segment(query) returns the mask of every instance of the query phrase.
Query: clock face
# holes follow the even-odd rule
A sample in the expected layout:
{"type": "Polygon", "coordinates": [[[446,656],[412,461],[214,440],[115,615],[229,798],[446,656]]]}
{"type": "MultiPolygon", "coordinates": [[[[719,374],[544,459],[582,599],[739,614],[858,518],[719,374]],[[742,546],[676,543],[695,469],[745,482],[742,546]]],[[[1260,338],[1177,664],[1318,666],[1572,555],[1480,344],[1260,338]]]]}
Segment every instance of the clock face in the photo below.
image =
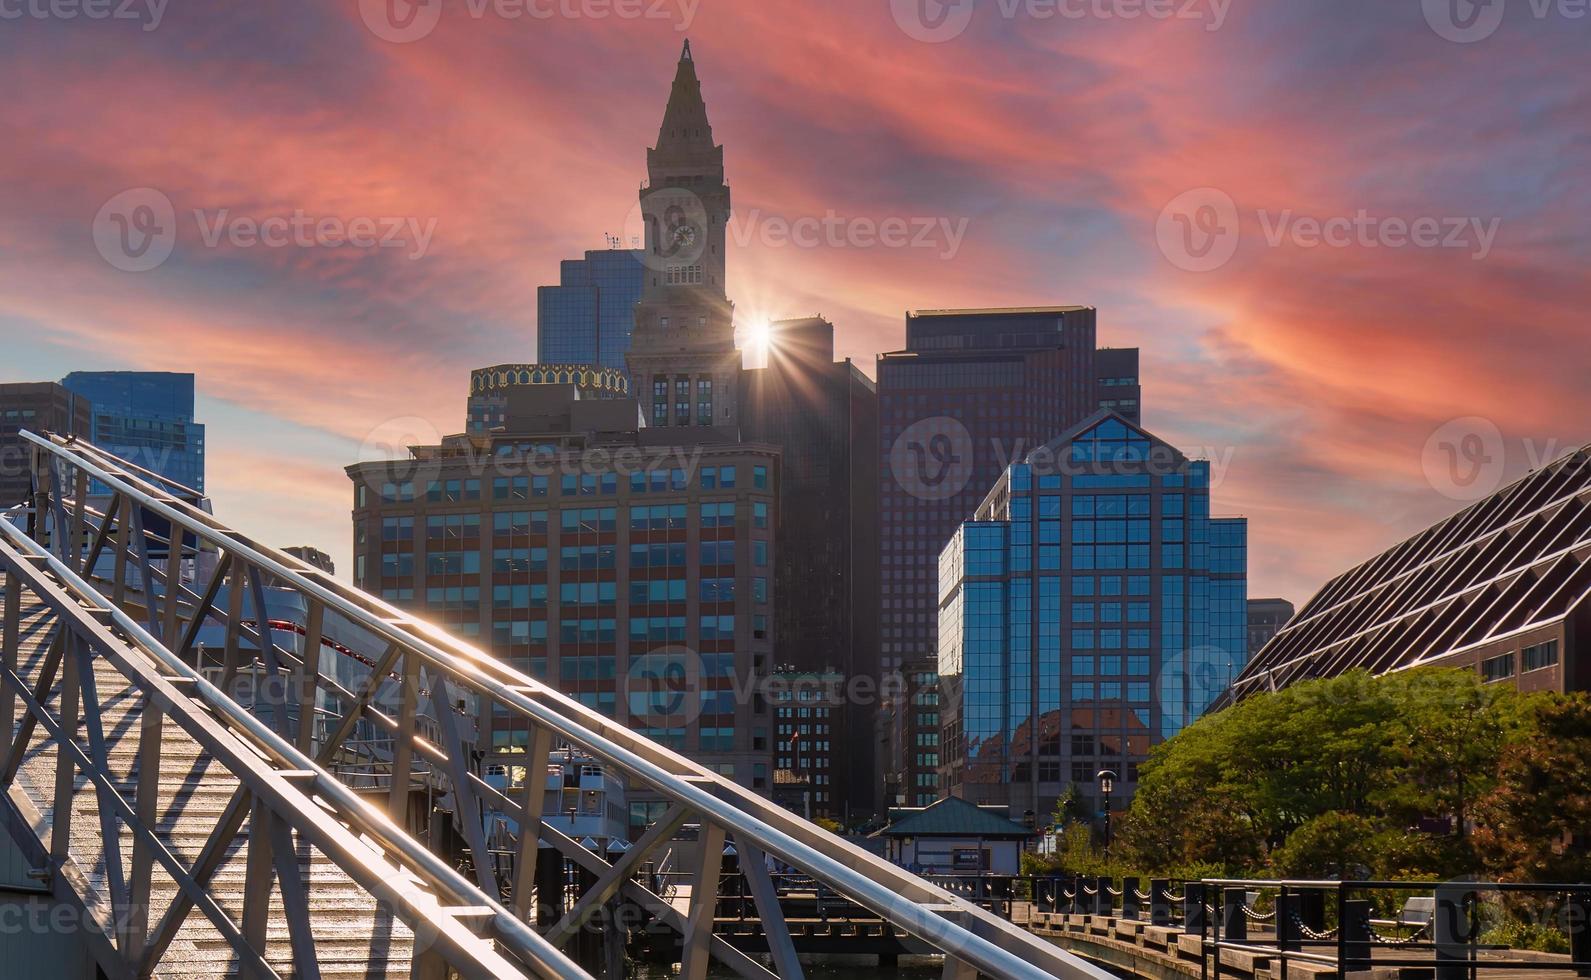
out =
{"type": "Polygon", "coordinates": [[[673,234],[673,240],[677,249],[688,249],[696,242],[698,235],[695,226],[687,224],[683,224],[675,227],[673,234]]]}

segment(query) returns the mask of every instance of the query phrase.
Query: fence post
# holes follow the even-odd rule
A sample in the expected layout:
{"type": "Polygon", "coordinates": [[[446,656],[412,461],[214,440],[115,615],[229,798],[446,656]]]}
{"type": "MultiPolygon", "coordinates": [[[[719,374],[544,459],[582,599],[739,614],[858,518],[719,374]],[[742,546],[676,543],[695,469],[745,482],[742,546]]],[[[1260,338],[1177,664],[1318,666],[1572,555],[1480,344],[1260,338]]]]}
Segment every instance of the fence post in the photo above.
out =
{"type": "Polygon", "coordinates": [[[1185,933],[1204,932],[1206,917],[1205,885],[1201,882],[1184,882],[1183,915],[1183,929],[1185,933]]]}
{"type": "Polygon", "coordinates": [[[1435,980],[1465,980],[1469,972],[1470,944],[1472,939],[1466,899],[1473,893],[1466,886],[1456,883],[1449,883],[1436,888],[1432,924],[1436,963],[1435,980]]]}
{"type": "Polygon", "coordinates": [[[1325,932],[1325,892],[1317,889],[1311,889],[1298,892],[1296,906],[1299,918],[1305,926],[1317,932],[1325,932]]]}
{"type": "Polygon", "coordinates": [[[1370,926],[1371,906],[1368,900],[1349,900],[1340,896],[1338,954],[1339,976],[1345,978],[1347,973],[1368,971],[1371,963],[1371,943],[1370,926]]]}
{"type": "Polygon", "coordinates": [[[1141,916],[1140,900],[1137,894],[1140,880],[1136,877],[1124,877],[1122,885],[1122,919],[1130,921],[1137,921],[1141,916]]]}
{"type": "Polygon", "coordinates": [[[1567,919],[1566,926],[1571,938],[1571,957],[1574,962],[1582,964],[1577,971],[1578,975],[1584,977],[1591,977],[1591,966],[1583,964],[1591,964],[1591,893],[1583,892],[1571,892],[1567,897],[1565,913],[1567,919]]]}
{"type": "Polygon", "coordinates": [[[1301,896],[1292,894],[1283,894],[1277,899],[1276,912],[1276,927],[1278,947],[1283,952],[1295,952],[1301,950],[1302,933],[1299,928],[1301,896]]]}
{"type": "Polygon", "coordinates": [[[1247,939],[1246,918],[1244,911],[1246,892],[1243,888],[1224,888],[1223,893],[1223,913],[1221,927],[1221,938],[1245,943],[1247,939]]]}
{"type": "Polygon", "coordinates": [[[1096,891],[1094,911],[1097,916],[1104,917],[1109,917],[1113,909],[1113,902],[1110,890],[1113,879],[1108,876],[1096,878],[1096,891]]]}
{"type": "Polygon", "coordinates": [[[546,928],[556,924],[564,912],[565,859],[557,849],[551,846],[540,846],[535,867],[537,924],[546,928]]]}
{"type": "Polygon", "coordinates": [[[1166,893],[1170,883],[1168,878],[1150,878],[1150,925],[1161,927],[1169,927],[1171,923],[1171,905],[1166,893]]]}

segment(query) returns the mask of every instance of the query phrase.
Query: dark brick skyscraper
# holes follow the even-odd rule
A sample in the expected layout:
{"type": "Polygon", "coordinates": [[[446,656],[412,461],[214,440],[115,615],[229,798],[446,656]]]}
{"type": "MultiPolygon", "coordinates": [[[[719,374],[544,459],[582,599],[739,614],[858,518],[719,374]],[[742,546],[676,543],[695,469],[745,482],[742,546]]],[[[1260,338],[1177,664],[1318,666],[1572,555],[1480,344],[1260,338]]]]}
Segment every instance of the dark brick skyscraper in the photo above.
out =
{"type": "MultiPolygon", "coordinates": [[[[878,675],[878,580],[877,576],[878,410],[876,387],[850,360],[834,361],[834,328],[827,320],[817,317],[776,322],[771,326],[768,366],[742,373],[740,404],[742,438],[779,447],[783,456],[775,578],[775,640],[778,664],[812,676],[840,672],[843,680],[878,675]]],[[[836,703],[829,734],[842,750],[834,753],[833,790],[816,788],[818,811],[859,817],[876,809],[876,787],[872,760],[874,703],[836,703]]]]}
{"type": "Polygon", "coordinates": [[[876,367],[880,401],[882,658],[887,669],[935,653],[938,554],[958,526],[972,514],[1006,466],[1088,416],[1097,407],[1095,359],[1095,310],[1087,306],[1042,309],[929,311],[907,314],[907,350],[881,355],[876,367]]]}
{"type": "MultiPolygon", "coordinates": [[[[1132,399],[1131,418],[1139,417],[1136,350],[1096,351],[1096,310],[1091,307],[1069,307],[922,311],[906,315],[906,350],[880,355],[877,364],[880,423],[880,593],[881,662],[885,672],[906,668],[921,674],[936,657],[939,553],[961,523],[969,518],[1007,467],[1092,414],[1103,400],[1132,399]]],[[[918,796],[936,768],[937,735],[906,725],[912,712],[896,709],[885,781],[900,795],[918,796]]]]}

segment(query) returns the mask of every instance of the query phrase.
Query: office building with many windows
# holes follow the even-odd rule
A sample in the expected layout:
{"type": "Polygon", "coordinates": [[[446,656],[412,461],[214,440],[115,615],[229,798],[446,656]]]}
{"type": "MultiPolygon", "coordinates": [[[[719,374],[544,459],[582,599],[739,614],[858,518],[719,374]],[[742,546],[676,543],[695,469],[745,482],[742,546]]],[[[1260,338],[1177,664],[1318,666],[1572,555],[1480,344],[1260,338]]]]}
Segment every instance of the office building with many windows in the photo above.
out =
{"type": "Polygon", "coordinates": [[[89,400],[93,407],[92,441],[102,449],[201,493],[205,488],[205,427],[195,421],[195,377],[187,373],[113,371],[109,372],[72,372],[61,381],[62,386],[89,400]]]}
{"type": "Polygon", "coordinates": [[[939,682],[937,660],[925,659],[906,664],[902,670],[903,692],[897,703],[890,704],[880,721],[879,741],[885,761],[885,796],[894,806],[923,807],[940,798],[941,726],[939,682]]]}
{"type": "MultiPolygon", "coordinates": [[[[354,578],[358,585],[397,604],[423,611],[429,619],[614,720],[717,769],[756,792],[770,793],[771,720],[761,684],[773,668],[779,455],[774,448],[742,443],[679,448],[641,445],[633,399],[582,400],[573,384],[517,387],[508,412],[492,432],[449,436],[436,446],[415,446],[406,459],[356,464],[346,468],[354,489],[354,578]]],[[[529,731],[500,726],[490,732],[495,764],[509,765],[524,752],[529,731]]],[[[638,828],[657,817],[644,793],[628,799],[638,828]]]]}
{"type": "Polygon", "coordinates": [[[635,307],[641,298],[646,279],[641,250],[613,249],[586,252],[584,258],[562,261],[559,285],[538,287],[537,360],[543,364],[590,364],[624,371],[635,321],[635,307]]]}
{"type": "Polygon", "coordinates": [[[1096,353],[1096,403],[1098,408],[1114,412],[1135,425],[1142,424],[1141,405],[1142,394],[1139,367],[1139,350],[1135,348],[1101,348],[1096,353]]]}
{"type": "Polygon", "coordinates": [[[773,801],[810,819],[837,819],[846,816],[836,789],[844,771],[840,762],[857,748],[845,735],[843,716],[848,700],[846,676],[837,672],[795,670],[786,667],[773,674],[767,696],[775,719],[773,801]]]}
{"type": "Polygon", "coordinates": [[[940,557],[938,666],[943,734],[940,768],[945,792],[979,803],[1007,804],[1013,814],[1047,815],[1069,784],[1088,797],[1101,768],[1118,773],[1116,802],[1125,806],[1135,787],[1138,766],[1153,745],[1175,734],[1202,714],[1242,668],[1246,650],[1246,521],[1210,517],[1209,462],[1189,458],[1120,416],[1102,411],[1005,470],[970,521],[962,523],[940,557]]]}

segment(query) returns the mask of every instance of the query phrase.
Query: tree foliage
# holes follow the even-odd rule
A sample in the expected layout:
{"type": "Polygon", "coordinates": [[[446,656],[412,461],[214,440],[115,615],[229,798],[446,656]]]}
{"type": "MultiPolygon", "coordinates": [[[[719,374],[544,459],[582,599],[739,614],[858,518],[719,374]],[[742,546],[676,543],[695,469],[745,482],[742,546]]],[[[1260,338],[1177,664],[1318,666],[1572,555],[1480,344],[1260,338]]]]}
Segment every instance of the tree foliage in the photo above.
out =
{"type": "Polygon", "coordinates": [[[1591,702],[1583,695],[1537,701],[1532,712],[1531,738],[1511,742],[1503,748],[1496,782],[1476,806],[1476,845],[1499,876],[1517,881],[1591,882],[1591,754],[1591,702]]]}
{"type": "Polygon", "coordinates": [[[1473,672],[1426,668],[1374,677],[1360,670],[1251,698],[1200,720],[1156,749],[1143,767],[1138,789],[1119,836],[1126,859],[1141,871],[1174,875],[1189,867],[1217,868],[1227,874],[1277,873],[1301,877],[1371,874],[1381,879],[1507,872],[1519,878],[1578,869],[1576,881],[1591,873],[1584,835],[1576,842],[1572,831],[1591,824],[1591,710],[1584,698],[1520,694],[1506,685],[1483,685],[1473,672]]]}

